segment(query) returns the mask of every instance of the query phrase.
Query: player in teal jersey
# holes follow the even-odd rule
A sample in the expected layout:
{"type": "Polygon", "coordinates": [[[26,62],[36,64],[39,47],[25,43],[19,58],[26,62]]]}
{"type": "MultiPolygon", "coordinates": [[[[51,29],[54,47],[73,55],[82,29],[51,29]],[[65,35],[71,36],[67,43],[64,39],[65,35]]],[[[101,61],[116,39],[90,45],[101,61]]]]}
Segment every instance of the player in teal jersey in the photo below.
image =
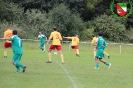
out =
{"type": "Polygon", "coordinates": [[[40,48],[44,53],[46,49],[45,48],[45,44],[47,40],[47,37],[43,34],[41,33],[43,32],[39,32],[38,38],[40,41],[39,49],[40,48]]]}
{"type": "Polygon", "coordinates": [[[108,66],[108,70],[111,66],[111,64],[102,59],[104,55],[104,50],[107,45],[105,40],[103,39],[102,34],[100,31],[98,34],[99,35],[96,43],[97,45],[97,50],[95,59],[96,63],[95,69],[99,69],[99,61],[102,62],[108,66]]]}
{"type": "Polygon", "coordinates": [[[23,70],[23,72],[25,72],[26,66],[20,63],[21,58],[23,53],[22,48],[22,40],[18,37],[17,32],[16,30],[13,30],[13,36],[9,39],[12,43],[12,47],[13,53],[12,61],[13,65],[15,65],[16,68],[18,73],[20,72],[20,66],[23,70]]]}

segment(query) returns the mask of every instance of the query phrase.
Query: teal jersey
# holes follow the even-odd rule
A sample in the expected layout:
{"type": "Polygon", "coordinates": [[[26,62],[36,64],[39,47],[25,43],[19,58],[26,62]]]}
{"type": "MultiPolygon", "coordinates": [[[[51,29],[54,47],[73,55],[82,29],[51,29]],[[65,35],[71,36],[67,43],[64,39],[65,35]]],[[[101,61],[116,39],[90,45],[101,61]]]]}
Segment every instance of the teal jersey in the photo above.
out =
{"type": "Polygon", "coordinates": [[[16,35],[15,35],[11,37],[10,40],[12,43],[12,49],[14,53],[18,54],[22,54],[23,53],[22,48],[22,40],[16,35]]]}
{"type": "Polygon", "coordinates": [[[38,35],[38,39],[39,39],[41,43],[45,43],[46,36],[42,34],[43,35],[38,35]]]}
{"type": "Polygon", "coordinates": [[[101,37],[98,37],[97,42],[97,48],[100,49],[104,49],[105,47],[106,45],[107,47],[106,41],[102,38],[104,37],[99,36],[101,37]]]}

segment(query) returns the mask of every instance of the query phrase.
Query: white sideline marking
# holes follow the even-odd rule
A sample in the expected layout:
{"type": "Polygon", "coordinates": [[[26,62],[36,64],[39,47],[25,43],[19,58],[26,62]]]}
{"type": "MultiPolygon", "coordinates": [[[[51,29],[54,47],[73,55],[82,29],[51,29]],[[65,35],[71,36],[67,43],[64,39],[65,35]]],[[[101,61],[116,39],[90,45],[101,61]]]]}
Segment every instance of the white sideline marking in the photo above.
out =
{"type": "Polygon", "coordinates": [[[74,87],[74,88],[78,88],[75,82],[72,78],[68,72],[65,67],[56,61],[57,64],[63,69],[65,73],[72,83],[74,87]]]}

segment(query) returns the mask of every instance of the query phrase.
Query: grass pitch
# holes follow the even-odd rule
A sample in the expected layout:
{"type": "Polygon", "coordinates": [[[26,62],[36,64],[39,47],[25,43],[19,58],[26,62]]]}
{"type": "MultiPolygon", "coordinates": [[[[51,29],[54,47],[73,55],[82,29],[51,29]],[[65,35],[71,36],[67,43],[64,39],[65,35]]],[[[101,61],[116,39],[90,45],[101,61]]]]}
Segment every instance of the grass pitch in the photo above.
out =
{"type": "MultiPolygon", "coordinates": [[[[44,61],[48,61],[48,57],[47,53],[48,52],[44,53],[38,48],[39,43],[38,42],[34,43],[30,42],[24,42],[23,47],[24,54],[23,54],[21,62],[27,66],[26,71],[25,73],[15,73],[16,69],[15,68],[11,63],[12,54],[12,50],[8,48],[8,58],[3,58],[3,51],[2,46],[1,44],[0,53],[1,51],[0,58],[0,88],[133,88],[133,61],[132,46],[123,46],[122,48],[122,52],[120,55],[119,50],[119,45],[109,45],[106,50],[111,56],[109,60],[106,55],[104,59],[112,64],[111,68],[107,70],[107,66],[102,63],[100,63],[100,69],[96,70],[94,69],[95,65],[95,62],[93,58],[93,54],[92,50],[93,50],[92,46],[90,46],[86,44],[80,44],[79,46],[80,52],[80,56],[82,57],[76,57],[74,53],[75,52],[69,51],[68,44],[64,44],[63,47],[63,52],[64,56],[65,64],[61,64],[61,61],[59,55],[54,55],[52,51],[52,63],[49,64],[44,61]]],[[[48,46],[46,46],[47,48],[48,50],[48,46]]]]}

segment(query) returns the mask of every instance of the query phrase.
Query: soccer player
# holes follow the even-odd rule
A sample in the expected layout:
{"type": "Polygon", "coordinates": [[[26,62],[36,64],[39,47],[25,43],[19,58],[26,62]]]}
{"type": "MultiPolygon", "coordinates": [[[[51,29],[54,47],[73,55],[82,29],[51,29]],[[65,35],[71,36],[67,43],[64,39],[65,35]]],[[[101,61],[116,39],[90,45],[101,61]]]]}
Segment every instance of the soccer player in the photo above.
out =
{"type": "Polygon", "coordinates": [[[20,71],[20,66],[23,70],[23,72],[25,72],[26,66],[20,63],[21,58],[23,53],[22,48],[22,40],[18,37],[17,32],[16,30],[13,30],[13,36],[10,38],[6,38],[9,39],[12,43],[13,56],[12,59],[12,64],[15,65],[16,69],[17,69],[17,73],[21,72],[20,71]]]}
{"type": "Polygon", "coordinates": [[[94,35],[92,35],[92,38],[91,45],[95,46],[94,47],[93,52],[94,50],[94,59],[96,55],[97,46],[96,48],[97,37],[94,35]]]}
{"type": "Polygon", "coordinates": [[[99,61],[103,63],[108,66],[108,70],[111,66],[111,64],[110,63],[105,61],[106,60],[101,59],[103,58],[104,50],[107,45],[105,40],[103,39],[101,31],[100,33],[99,31],[98,36],[99,36],[96,43],[97,49],[95,60],[96,62],[95,69],[99,69],[99,61]]]}
{"type": "Polygon", "coordinates": [[[48,51],[48,55],[49,61],[48,59],[47,63],[51,63],[52,62],[51,57],[51,51],[57,49],[60,54],[60,56],[62,64],[64,64],[64,58],[62,52],[62,48],[61,43],[62,39],[61,34],[57,31],[57,27],[54,27],[53,30],[55,31],[51,32],[51,33],[49,38],[47,42],[47,46],[49,42],[52,38],[53,40],[52,45],[50,46],[48,51]]]}
{"type": "MultiPolygon", "coordinates": [[[[91,45],[95,46],[94,47],[93,51],[94,49],[94,59],[96,55],[97,45],[96,47],[97,37],[94,35],[92,35],[92,38],[91,45]]],[[[108,57],[109,60],[110,56],[110,55],[106,52],[104,50],[104,55],[105,53],[108,57]]]]}
{"type": "MultiPolygon", "coordinates": [[[[4,47],[4,58],[7,58],[7,48],[11,48],[11,41],[7,40],[5,40],[3,41],[4,47]]],[[[8,24],[6,31],[4,33],[4,39],[7,37],[9,37],[9,39],[12,35],[12,30],[11,30],[9,25],[8,24]]]]}
{"type": "Polygon", "coordinates": [[[43,32],[39,32],[38,38],[40,41],[39,49],[40,48],[44,53],[46,49],[45,48],[45,42],[47,41],[47,37],[43,34],[41,33],[43,32]]]}
{"type": "Polygon", "coordinates": [[[64,38],[71,39],[72,40],[71,47],[73,50],[76,50],[76,56],[81,57],[79,55],[79,51],[78,47],[79,41],[78,35],[74,36],[76,37],[62,37],[64,38]]]}

